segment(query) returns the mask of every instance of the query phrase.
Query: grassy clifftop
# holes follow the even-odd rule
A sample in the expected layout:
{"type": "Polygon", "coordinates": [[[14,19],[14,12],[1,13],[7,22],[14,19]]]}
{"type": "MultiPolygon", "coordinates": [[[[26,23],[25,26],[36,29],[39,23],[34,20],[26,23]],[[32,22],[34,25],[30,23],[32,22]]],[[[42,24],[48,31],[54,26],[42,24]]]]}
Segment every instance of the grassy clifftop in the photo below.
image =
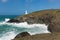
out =
{"type": "Polygon", "coordinates": [[[60,10],[58,9],[52,9],[48,10],[44,10],[33,12],[31,14],[23,15],[26,16],[32,15],[37,16],[41,16],[45,14],[50,14],[56,16],[56,13],[60,13],[60,10]]]}

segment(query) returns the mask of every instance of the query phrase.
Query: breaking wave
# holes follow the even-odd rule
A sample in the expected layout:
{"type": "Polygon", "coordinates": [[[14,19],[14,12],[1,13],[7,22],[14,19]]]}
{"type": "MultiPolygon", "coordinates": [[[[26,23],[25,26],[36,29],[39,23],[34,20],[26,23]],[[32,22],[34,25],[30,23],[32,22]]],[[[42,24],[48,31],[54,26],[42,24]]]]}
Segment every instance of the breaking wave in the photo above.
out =
{"type": "Polygon", "coordinates": [[[17,27],[28,28],[38,27],[40,27],[38,26],[43,27],[47,29],[47,26],[49,25],[41,24],[28,24],[27,22],[17,23],[8,23],[6,22],[10,20],[11,19],[7,18],[4,20],[6,21],[0,22],[0,25],[11,25],[17,27]]]}

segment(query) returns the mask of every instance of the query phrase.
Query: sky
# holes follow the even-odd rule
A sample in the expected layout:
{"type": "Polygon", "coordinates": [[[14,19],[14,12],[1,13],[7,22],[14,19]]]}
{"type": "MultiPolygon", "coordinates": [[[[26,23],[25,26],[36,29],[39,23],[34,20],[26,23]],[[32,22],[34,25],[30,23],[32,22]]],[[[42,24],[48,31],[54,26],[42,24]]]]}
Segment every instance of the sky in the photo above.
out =
{"type": "Polygon", "coordinates": [[[25,10],[28,10],[28,14],[29,13],[36,11],[48,9],[60,9],[60,0],[0,0],[0,15],[19,15],[24,14],[25,10]]]}

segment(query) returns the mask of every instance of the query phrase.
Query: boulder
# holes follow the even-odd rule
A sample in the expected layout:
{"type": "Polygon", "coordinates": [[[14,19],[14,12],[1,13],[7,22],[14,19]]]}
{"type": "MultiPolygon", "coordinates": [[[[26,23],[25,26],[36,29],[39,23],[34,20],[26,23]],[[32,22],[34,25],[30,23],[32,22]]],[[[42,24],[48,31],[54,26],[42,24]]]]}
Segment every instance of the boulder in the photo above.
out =
{"type": "Polygon", "coordinates": [[[24,38],[25,37],[29,36],[31,35],[27,32],[21,32],[23,33],[19,33],[13,40],[20,40],[24,38]]]}

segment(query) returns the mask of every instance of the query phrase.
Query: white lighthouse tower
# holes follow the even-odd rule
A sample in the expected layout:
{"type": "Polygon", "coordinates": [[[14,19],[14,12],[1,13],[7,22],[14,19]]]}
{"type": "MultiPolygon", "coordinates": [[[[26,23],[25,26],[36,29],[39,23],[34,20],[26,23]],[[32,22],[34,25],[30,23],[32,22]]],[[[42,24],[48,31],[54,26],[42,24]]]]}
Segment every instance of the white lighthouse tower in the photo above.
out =
{"type": "Polygon", "coordinates": [[[28,14],[27,10],[26,9],[25,14],[28,14]]]}

